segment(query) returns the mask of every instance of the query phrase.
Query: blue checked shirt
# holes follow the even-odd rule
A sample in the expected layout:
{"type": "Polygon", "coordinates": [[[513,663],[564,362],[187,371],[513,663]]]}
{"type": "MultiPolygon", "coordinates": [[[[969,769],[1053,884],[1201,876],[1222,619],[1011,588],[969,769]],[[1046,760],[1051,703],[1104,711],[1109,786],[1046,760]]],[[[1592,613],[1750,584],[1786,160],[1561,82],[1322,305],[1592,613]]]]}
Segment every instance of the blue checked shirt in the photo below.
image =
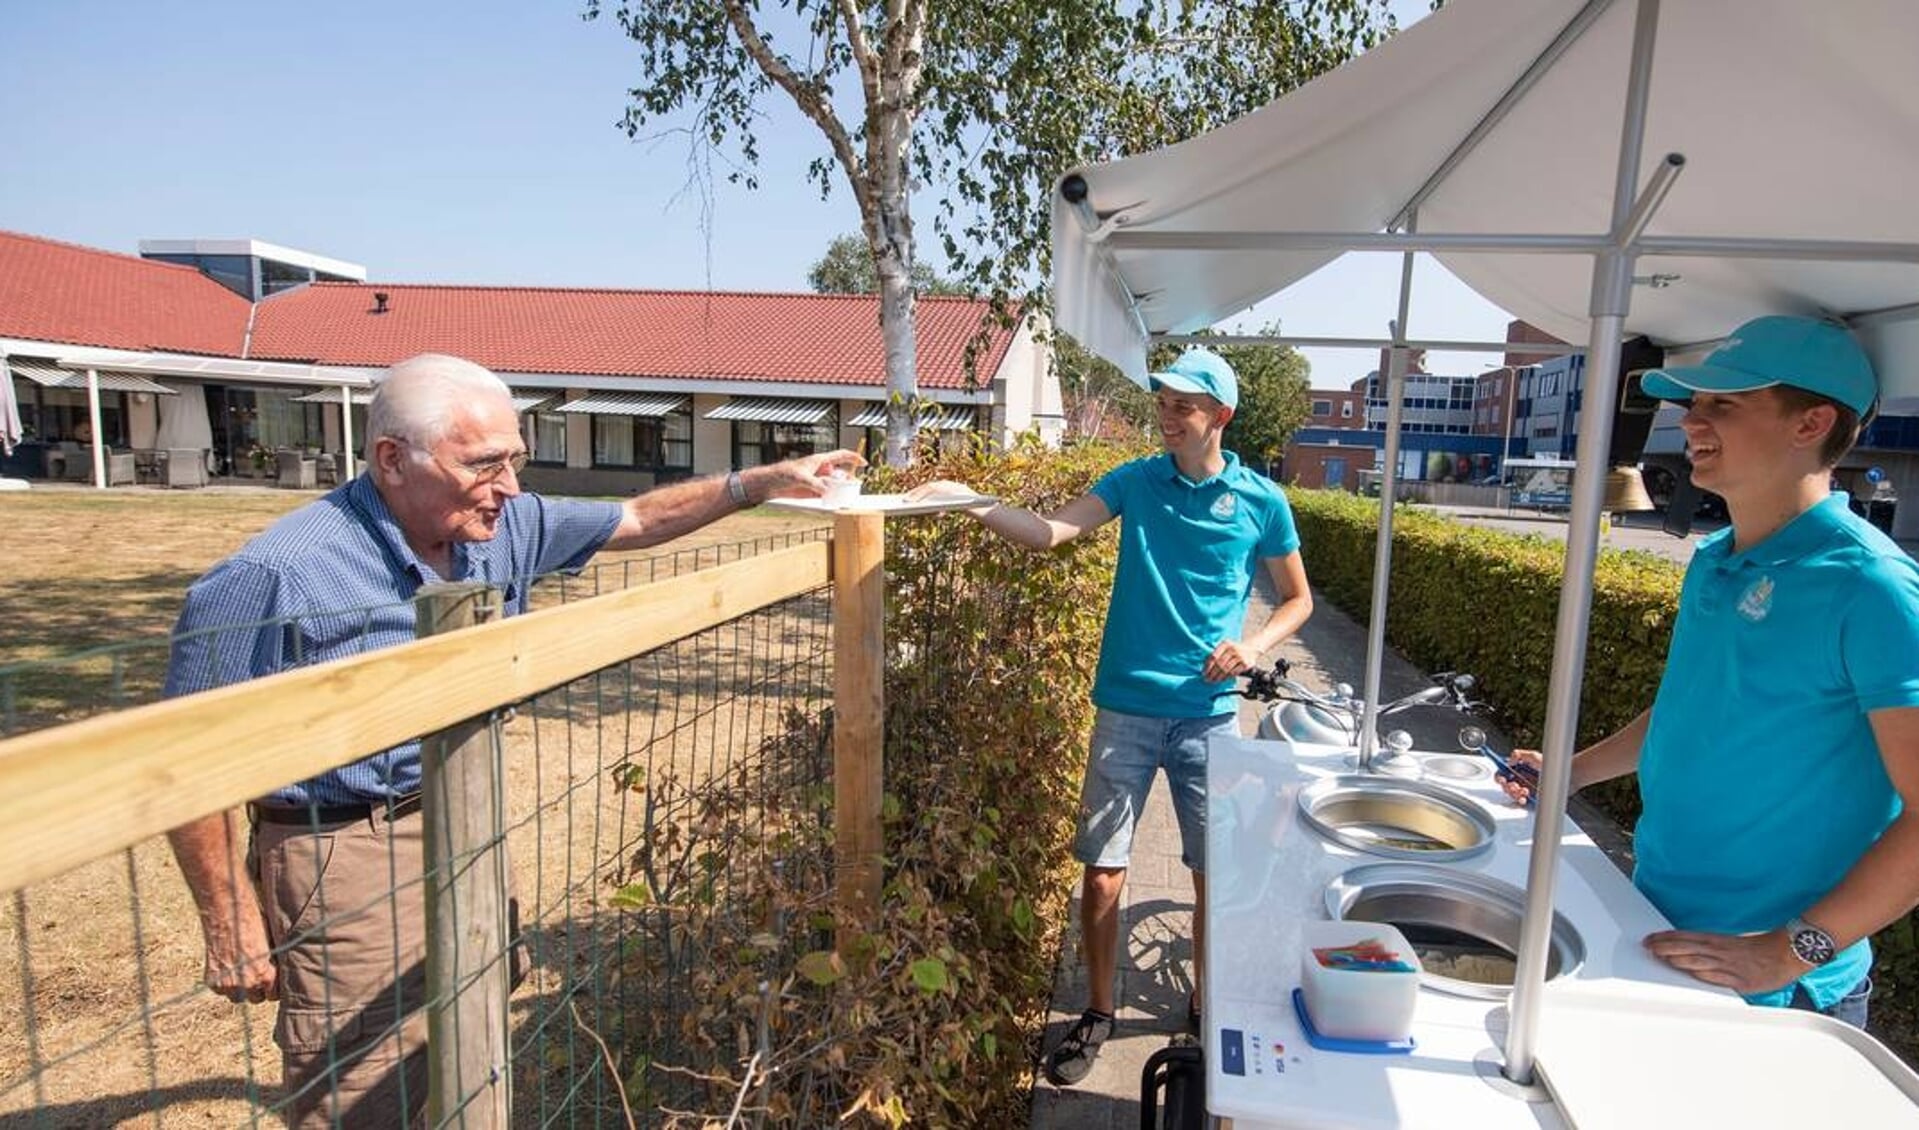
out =
{"type": "MultiPolygon", "coordinates": [[[[401,531],[369,477],[361,476],[286,516],[199,579],[190,588],[173,636],[165,694],[178,696],[415,640],[415,592],[425,583],[480,580],[503,592],[506,616],[524,612],[530,582],[548,573],[578,570],[611,537],[622,515],[619,504],[521,494],[504,505],[493,540],[454,545],[452,576],[441,577],[409,548],[401,531]]],[[[370,803],[419,791],[421,775],[418,741],[412,741],[279,791],[264,799],[285,805],[370,803]]]]}

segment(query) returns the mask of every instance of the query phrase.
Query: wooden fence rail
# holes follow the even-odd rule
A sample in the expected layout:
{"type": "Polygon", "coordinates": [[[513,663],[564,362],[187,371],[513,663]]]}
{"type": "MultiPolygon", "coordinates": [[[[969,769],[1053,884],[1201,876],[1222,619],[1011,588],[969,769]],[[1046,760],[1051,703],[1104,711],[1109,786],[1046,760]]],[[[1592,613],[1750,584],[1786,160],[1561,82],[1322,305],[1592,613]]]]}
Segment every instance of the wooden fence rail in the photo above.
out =
{"type": "Polygon", "coordinates": [[[717,567],[454,633],[73,723],[0,742],[0,894],[24,888],[213,812],[225,811],[284,786],[404,742],[486,714],[598,670],[829,583],[832,545],[812,541],[717,567]]]}

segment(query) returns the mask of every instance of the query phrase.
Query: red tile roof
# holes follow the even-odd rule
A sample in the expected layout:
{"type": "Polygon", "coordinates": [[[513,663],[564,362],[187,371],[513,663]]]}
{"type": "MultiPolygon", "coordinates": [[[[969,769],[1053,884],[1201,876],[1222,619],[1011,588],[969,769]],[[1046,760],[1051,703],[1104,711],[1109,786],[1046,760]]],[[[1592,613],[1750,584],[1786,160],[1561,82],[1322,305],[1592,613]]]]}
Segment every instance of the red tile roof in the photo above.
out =
{"type": "MultiPolygon", "coordinates": [[[[268,298],[255,306],[193,269],[0,230],[0,336],[116,348],[380,367],[422,352],[451,352],[504,372],[744,380],[884,386],[884,362],[876,296],[449,286],[366,283],[317,283],[268,298]],[[388,311],[374,314],[375,292],[389,295],[388,311]]],[[[985,302],[926,296],[917,302],[919,382],[926,389],[966,388],[964,349],[980,328],[985,302]]],[[[1014,333],[995,327],[977,359],[975,372],[989,380],[1009,349],[1014,333]]]]}
{"type": "Polygon", "coordinates": [[[239,357],[251,308],[247,300],[189,267],[163,263],[0,230],[0,336],[133,350],[158,350],[239,357]]]}
{"type": "MultiPolygon", "coordinates": [[[[814,382],[883,386],[884,360],[876,296],[318,283],[262,301],[255,320],[250,357],[380,367],[422,352],[454,353],[503,372],[814,382]],[[376,292],[389,295],[387,312],[374,313],[376,292]]],[[[919,384],[926,389],[965,388],[964,348],[979,328],[986,303],[966,299],[922,298],[917,303],[919,384]]],[[[1012,331],[996,329],[976,363],[981,382],[991,379],[1012,341],[1012,331]]]]}

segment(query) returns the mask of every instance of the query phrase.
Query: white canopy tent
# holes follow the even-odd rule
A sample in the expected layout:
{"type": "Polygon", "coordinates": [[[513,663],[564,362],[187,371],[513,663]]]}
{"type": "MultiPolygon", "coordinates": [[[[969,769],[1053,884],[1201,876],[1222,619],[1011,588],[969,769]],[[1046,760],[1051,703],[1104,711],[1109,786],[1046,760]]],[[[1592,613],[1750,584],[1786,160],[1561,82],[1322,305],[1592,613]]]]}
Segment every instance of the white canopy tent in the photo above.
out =
{"type": "MultiPolygon", "coordinates": [[[[1253,114],[1183,144],[1064,176],[1053,209],[1055,323],[1143,384],[1148,342],[1194,332],[1277,292],[1350,249],[1405,252],[1395,343],[1365,700],[1377,703],[1390,555],[1393,483],[1407,346],[1446,347],[1408,333],[1412,252],[1427,251],[1490,300],[1545,331],[1587,343],[1586,404],[1616,403],[1621,338],[1641,332],[1668,349],[1699,348],[1759,313],[1829,314],[1849,320],[1873,357],[1890,410],[1919,401],[1919,213],[1910,202],[1919,178],[1919,91],[1908,62],[1919,49],[1919,7],[1906,0],[1855,0],[1819,5],[1780,0],[1457,0],[1390,41],[1253,114]]],[[[1544,737],[1545,763],[1505,1062],[1511,1080],[1531,1084],[1557,861],[1583,670],[1610,412],[1584,414],[1544,737]]],[[[1370,757],[1375,725],[1367,718],[1361,758],[1370,757]]]]}
{"type": "MultiPolygon", "coordinates": [[[[1586,255],[1603,249],[1608,230],[1635,5],[1604,0],[1457,0],[1378,48],[1262,109],[1189,142],[1075,173],[1087,187],[1084,207],[1058,196],[1053,215],[1056,321],[1060,328],[1142,381],[1147,336],[1194,332],[1271,295],[1351,249],[1401,250],[1409,241],[1381,234],[1416,209],[1420,244],[1475,290],[1516,316],[1569,341],[1587,337],[1591,270],[1586,255]],[[1572,40],[1448,168],[1446,162],[1564,32],[1572,40]]],[[[1919,49],[1919,11],[1903,0],[1855,0],[1816,6],[1793,0],[1688,0],[1662,8],[1645,121],[1644,152],[1684,154],[1687,165],[1638,242],[1645,274],[1677,277],[1635,290],[1624,328],[1663,345],[1710,342],[1757,313],[1828,313],[1856,319],[1891,400],[1919,396],[1919,318],[1872,314],[1919,303],[1919,145],[1919,91],[1908,62],[1919,49]],[[1878,264],[1820,259],[1835,240],[1893,244],[1878,264]],[[1763,254],[1758,240],[1807,241],[1800,249],[1763,254]]]]}

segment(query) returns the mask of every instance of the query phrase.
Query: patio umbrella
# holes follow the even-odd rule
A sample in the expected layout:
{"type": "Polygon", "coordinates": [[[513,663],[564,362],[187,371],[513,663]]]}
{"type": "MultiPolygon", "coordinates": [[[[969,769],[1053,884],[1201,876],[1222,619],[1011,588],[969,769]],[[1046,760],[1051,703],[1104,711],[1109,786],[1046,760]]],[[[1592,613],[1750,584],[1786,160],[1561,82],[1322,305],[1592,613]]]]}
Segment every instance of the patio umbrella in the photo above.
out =
{"type": "Polygon", "coordinates": [[[0,353],[0,454],[10,455],[22,438],[23,432],[12,376],[7,367],[5,355],[0,353]]]}

